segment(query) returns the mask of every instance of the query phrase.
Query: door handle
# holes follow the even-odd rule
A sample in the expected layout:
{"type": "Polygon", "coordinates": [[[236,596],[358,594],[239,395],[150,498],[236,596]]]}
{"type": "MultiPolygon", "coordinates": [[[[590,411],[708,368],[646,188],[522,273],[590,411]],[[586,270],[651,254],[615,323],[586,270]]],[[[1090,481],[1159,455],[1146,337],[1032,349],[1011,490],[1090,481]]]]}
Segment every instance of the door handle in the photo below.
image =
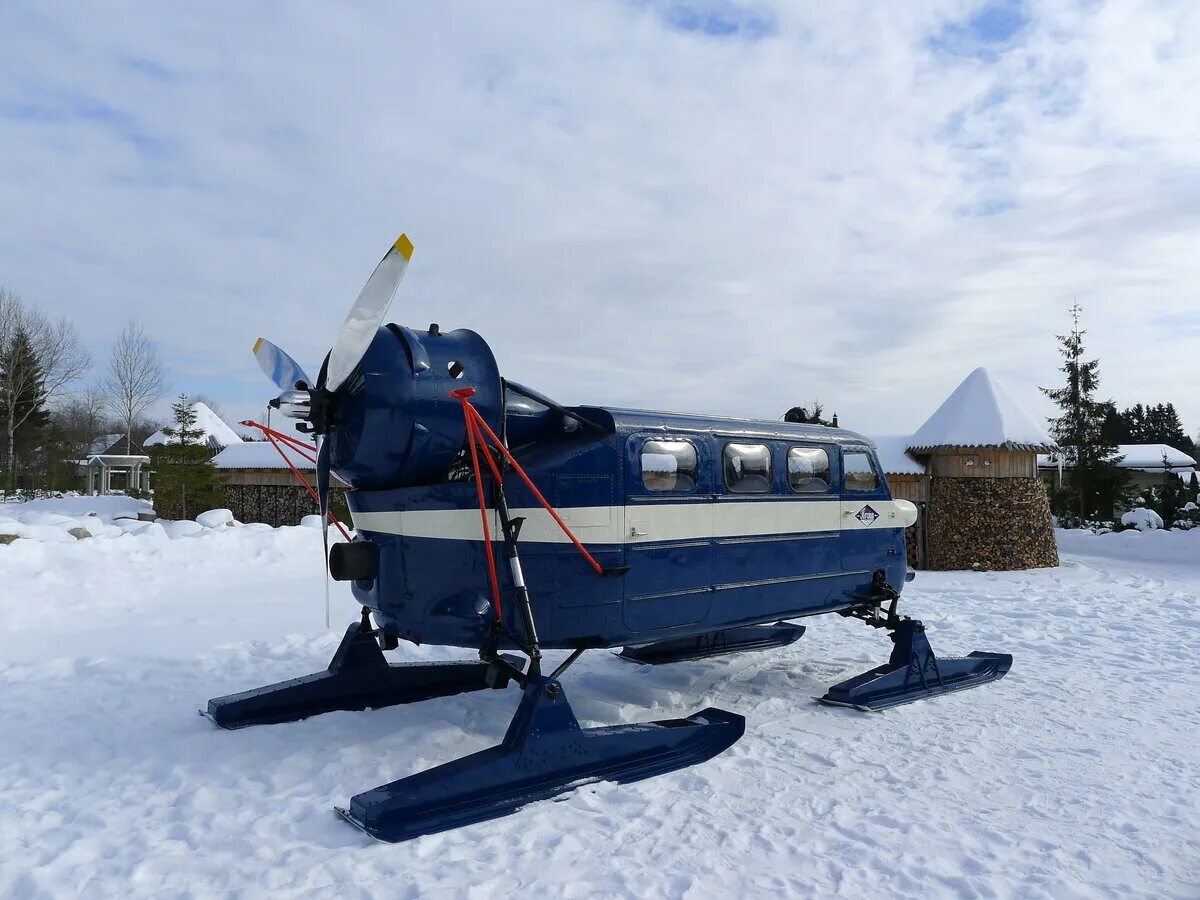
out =
{"type": "Polygon", "coordinates": [[[639,531],[638,526],[635,524],[631,526],[630,533],[630,537],[638,537],[647,536],[649,532],[643,531],[639,531]]]}

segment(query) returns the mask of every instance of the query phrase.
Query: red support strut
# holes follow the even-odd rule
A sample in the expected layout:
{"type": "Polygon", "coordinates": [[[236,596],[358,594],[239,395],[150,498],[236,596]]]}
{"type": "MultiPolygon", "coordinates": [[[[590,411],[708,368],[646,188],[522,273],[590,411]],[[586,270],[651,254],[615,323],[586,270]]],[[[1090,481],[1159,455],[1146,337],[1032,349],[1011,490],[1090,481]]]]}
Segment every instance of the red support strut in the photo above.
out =
{"type": "MultiPolygon", "coordinates": [[[[320,506],[319,495],[302,475],[286,454],[278,441],[285,441],[287,447],[297,453],[309,462],[316,464],[315,457],[311,458],[307,455],[308,449],[306,445],[297,440],[252,420],[247,420],[239,423],[246,426],[258,428],[272,445],[300,483],[320,506]]],[[[330,522],[334,524],[347,542],[352,540],[347,530],[331,511],[328,514],[330,522]]]]}
{"type": "MultiPolygon", "coordinates": [[[[450,392],[450,396],[459,400],[463,407],[473,458],[475,454],[475,440],[479,441],[486,451],[485,434],[533,494],[539,503],[553,519],[579,552],[599,576],[605,572],[603,568],[577,538],[541,493],[530,478],[479,413],[468,401],[475,393],[474,388],[462,388],[450,392]]],[[[502,484],[501,476],[489,454],[485,453],[494,477],[502,484]]],[[[485,509],[481,486],[478,491],[481,505],[481,515],[485,509]]],[[[481,474],[476,460],[475,470],[477,483],[481,474]]]]}
{"type": "Polygon", "coordinates": [[[482,475],[479,460],[479,448],[477,442],[477,433],[470,415],[474,410],[467,402],[467,397],[472,396],[475,390],[468,388],[451,392],[451,396],[459,399],[463,407],[467,431],[467,438],[475,480],[476,490],[480,511],[489,579],[492,592],[493,609],[498,623],[502,620],[502,607],[489,523],[487,513],[487,503],[483,492],[482,475]],[[471,391],[465,395],[463,391],[471,391]]]}

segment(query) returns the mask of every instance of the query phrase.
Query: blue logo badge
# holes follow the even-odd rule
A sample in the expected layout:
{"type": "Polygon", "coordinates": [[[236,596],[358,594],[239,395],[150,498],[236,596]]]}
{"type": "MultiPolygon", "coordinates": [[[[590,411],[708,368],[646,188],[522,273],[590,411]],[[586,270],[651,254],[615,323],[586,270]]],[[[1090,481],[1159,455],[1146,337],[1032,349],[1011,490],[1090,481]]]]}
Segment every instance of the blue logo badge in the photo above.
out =
{"type": "Polygon", "coordinates": [[[869,527],[879,518],[879,514],[868,504],[858,511],[855,517],[863,524],[869,527]]]}

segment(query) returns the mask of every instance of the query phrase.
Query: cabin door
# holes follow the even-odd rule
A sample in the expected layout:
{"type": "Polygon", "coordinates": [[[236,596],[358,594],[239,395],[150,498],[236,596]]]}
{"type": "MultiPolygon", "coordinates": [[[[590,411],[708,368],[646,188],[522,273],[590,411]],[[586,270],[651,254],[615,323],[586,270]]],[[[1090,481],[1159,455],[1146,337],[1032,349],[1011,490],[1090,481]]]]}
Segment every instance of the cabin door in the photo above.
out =
{"type": "Polygon", "coordinates": [[[850,575],[855,586],[864,586],[869,583],[871,572],[888,567],[895,555],[897,540],[902,547],[903,533],[887,525],[886,512],[890,510],[890,492],[872,454],[868,449],[849,446],[842,449],[841,532],[840,543],[843,575],[850,575]]]}
{"type": "Polygon", "coordinates": [[[706,444],[680,435],[633,435],[627,444],[626,469],[625,559],[629,569],[624,578],[624,624],[632,632],[645,632],[699,623],[708,617],[711,603],[713,562],[711,462],[706,444]]]}

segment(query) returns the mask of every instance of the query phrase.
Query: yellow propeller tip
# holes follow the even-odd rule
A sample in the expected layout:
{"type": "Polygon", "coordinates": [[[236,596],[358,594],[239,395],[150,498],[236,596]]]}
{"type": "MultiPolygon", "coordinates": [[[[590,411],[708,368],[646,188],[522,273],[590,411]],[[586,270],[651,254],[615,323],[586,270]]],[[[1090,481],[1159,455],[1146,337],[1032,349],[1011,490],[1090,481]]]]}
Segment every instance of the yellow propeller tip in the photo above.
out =
{"type": "Polygon", "coordinates": [[[404,258],[406,262],[410,260],[414,247],[407,235],[402,233],[397,239],[393,246],[404,258]]]}
{"type": "Polygon", "coordinates": [[[252,353],[257,354],[260,348],[264,341],[263,337],[259,337],[255,342],[252,348],[252,353]]]}

